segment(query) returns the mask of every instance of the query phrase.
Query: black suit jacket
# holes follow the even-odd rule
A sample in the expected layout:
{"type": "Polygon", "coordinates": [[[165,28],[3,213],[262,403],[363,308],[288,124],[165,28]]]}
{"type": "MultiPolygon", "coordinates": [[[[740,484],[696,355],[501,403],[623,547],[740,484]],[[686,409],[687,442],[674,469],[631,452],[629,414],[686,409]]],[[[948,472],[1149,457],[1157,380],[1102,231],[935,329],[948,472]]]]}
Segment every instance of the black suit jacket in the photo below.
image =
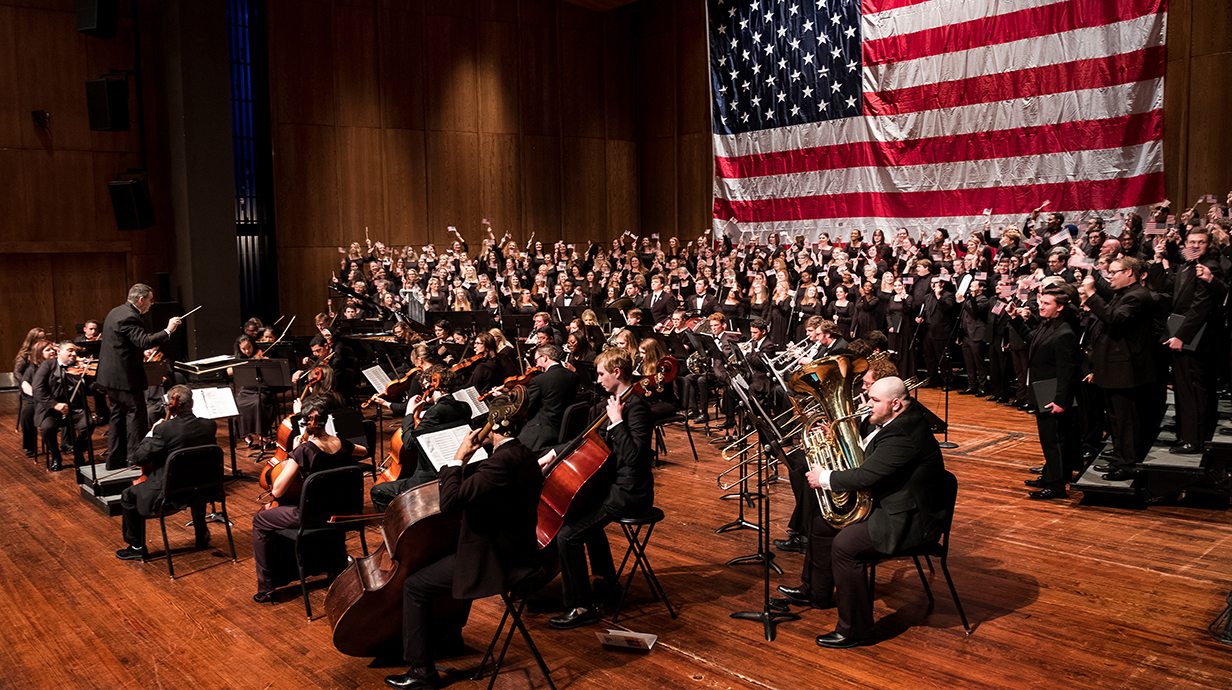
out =
{"type": "Polygon", "coordinates": [[[77,384],[76,376],[62,374],[56,357],[43,361],[34,372],[31,384],[35,406],[34,425],[39,427],[48,415],[53,415],[58,419],[64,416],[52,409],[56,403],[70,403],[71,408],[81,410],[85,405],[87,383],[82,383],[71,402],[69,398],[77,384]]]}
{"type": "Polygon", "coordinates": [[[676,306],[676,301],[674,295],[664,288],[656,301],[654,293],[647,294],[643,300],[642,309],[650,312],[654,324],[661,323],[670,317],[675,310],[676,306]]]}
{"type": "Polygon", "coordinates": [[[217,425],[214,420],[198,418],[190,412],[185,412],[154,427],[149,436],[142,440],[129,462],[134,465],[147,465],[147,481],[132,487],[138,511],[144,515],[152,514],[154,501],[162,492],[166,474],[166,461],[170,454],[179,449],[215,443],[217,425]]]}
{"type": "Polygon", "coordinates": [[[685,309],[689,311],[699,311],[705,316],[709,316],[717,311],[717,300],[713,295],[707,294],[701,298],[700,303],[697,295],[690,296],[683,301],[685,309]]]}
{"type": "MultiPolygon", "coordinates": [[[[1081,356],[1075,332],[1069,323],[1062,317],[1043,320],[1033,332],[1023,335],[1029,342],[1029,380],[1033,383],[1056,379],[1055,404],[1066,410],[1071,409],[1080,375],[1081,356]]],[[[1035,386],[1031,385],[1028,391],[1030,402],[1040,408],[1040,414],[1050,414],[1041,408],[1050,401],[1037,401],[1035,386]]],[[[1013,320],[1014,326],[1022,334],[1025,328],[1020,320],[1013,320]]]]}
{"type": "Polygon", "coordinates": [[[961,315],[959,317],[959,322],[962,326],[963,339],[984,343],[988,342],[988,298],[983,295],[968,295],[963,299],[961,315]]]}
{"type": "Polygon", "coordinates": [[[439,478],[441,511],[463,510],[453,578],[453,596],[458,599],[477,599],[506,591],[538,568],[538,546],[536,538],[537,512],[543,477],[534,454],[514,438],[497,447],[489,458],[468,467],[447,466],[441,470],[439,478]]]}
{"type": "Polygon", "coordinates": [[[535,452],[541,452],[557,443],[565,409],[576,401],[580,380],[577,374],[559,365],[554,365],[544,372],[532,378],[527,387],[528,402],[532,415],[517,438],[528,448],[535,452]]]}
{"type": "Polygon", "coordinates": [[[1135,284],[1117,291],[1109,303],[1099,294],[1092,294],[1085,303],[1091,313],[1103,326],[1093,342],[1089,344],[1094,383],[1102,388],[1116,389],[1137,387],[1155,381],[1155,371],[1153,355],[1155,342],[1153,317],[1154,299],[1145,287],[1135,284]]]}
{"type": "Polygon", "coordinates": [[[1183,320],[1175,335],[1186,345],[1190,345],[1204,324],[1208,327],[1195,349],[1209,351],[1221,337],[1214,332],[1218,327],[1218,319],[1210,318],[1221,306],[1228,289],[1217,257],[1209,253],[1199,261],[1212,271],[1213,279],[1209,283],[1196,277],[1196,262],[1185,262],[1177,268],[1173,284],[1172,314],[1183,315],[1183,320]]]}
{"type": "Polygon", "coordinates": [[[870,491],[873,501],[873,511],[868,519],[870,537],[878,552],[889,554],[936,540],[941,535],[946,519],[954,507],[941,498],[945,471],[942,455],[938,444],[927,423],[924,410],[917,404],[912,403],[896,418],[884,426],[868,443],[862,464],[856,468],[830,474],[830,485],[834,491],[870,491]]]}
{"type": "Polygon", "coordinates": [[[604,470],[611,482],[604,504],[609,512],[618,517],[633,517],[644,515],[654,504],[653,458],[650,447],[653,430],[653,422],[649,405],[644,398],[636,394],[631,394],[625,404],[622,413],[622,422],[613,428],[606,420],[598,432],[612,451],[604,470]]]}
{"type": "Polygon", "coordinates": [[[171,337],[164,329],[153,333],[146,330],[142,315],[132,303],[126,302],[109,312],[104,322],[96,381],[99,386],[110,389],[138,392],[148,387],[143,367],[143,351],[166,342],[171,337]]]}

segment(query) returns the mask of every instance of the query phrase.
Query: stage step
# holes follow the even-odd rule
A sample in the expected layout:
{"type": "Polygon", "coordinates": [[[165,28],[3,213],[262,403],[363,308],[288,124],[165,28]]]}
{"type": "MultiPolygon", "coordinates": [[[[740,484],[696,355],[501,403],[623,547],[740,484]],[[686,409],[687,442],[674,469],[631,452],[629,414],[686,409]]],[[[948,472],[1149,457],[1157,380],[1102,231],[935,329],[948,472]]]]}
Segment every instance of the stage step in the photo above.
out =
{"type": "Polygon", "coordinates": [[[93,465],[86,465],[76,468],[76,477],[82,498],[108,517],[119,515],[121,511],[120,504],[120,493],[142,474],[140,469],[108,470],[104,462],[93,465]],[[96,474],[98,478],[97,486],[93,481],[96,474]]]}

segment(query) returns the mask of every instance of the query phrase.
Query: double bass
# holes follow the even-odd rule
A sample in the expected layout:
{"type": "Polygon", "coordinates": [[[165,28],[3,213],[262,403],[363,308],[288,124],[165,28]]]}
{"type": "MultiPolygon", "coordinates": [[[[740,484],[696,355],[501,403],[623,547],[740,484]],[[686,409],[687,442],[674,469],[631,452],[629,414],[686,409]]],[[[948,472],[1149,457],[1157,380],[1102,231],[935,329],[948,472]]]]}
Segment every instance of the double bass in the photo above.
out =
{"type": "MultiPolygon", "coordinates": [[[[549,464],[544,472],[545,479],[538,509],[537,538],[541,550],[552,543],[562,527],[572,505],[585,500],[593,487],[593,479],[612,453],[597,431],[607,417],[601,416],[549,464]]],[[[676,360],[669,356],[658,361],[657,374],[640,378],[621,394],[620,401],[626,401],[633,395],[648,396],[660,391],[674,380],[678,367],[676,360]]]]}
{"type": "MultiPolygon", "coordinates": [[[[439,483],[431,481],[397,496],[380,517],[383,546],[368,556],[355,559],[332,584],[326,596],[325,607],[333,632],[333,642],[338,651],[351,656],[377,656],[397,648],[401,638],[403,585],[408,576],[443,556],[456,546],[461,522],[461,511],[441,513],[439,483]]],[[[489,418],[479,436],[480,442],[493,427],[523,416],[527,408],[524,388],[510,394],[508,405],[489,404],[489,418]]],[[[343,521],[348,517],[335,517],[330,522],[343,521]]],[[[356,516],[360,519],[373,519],[369,516],[356,516]]]]}

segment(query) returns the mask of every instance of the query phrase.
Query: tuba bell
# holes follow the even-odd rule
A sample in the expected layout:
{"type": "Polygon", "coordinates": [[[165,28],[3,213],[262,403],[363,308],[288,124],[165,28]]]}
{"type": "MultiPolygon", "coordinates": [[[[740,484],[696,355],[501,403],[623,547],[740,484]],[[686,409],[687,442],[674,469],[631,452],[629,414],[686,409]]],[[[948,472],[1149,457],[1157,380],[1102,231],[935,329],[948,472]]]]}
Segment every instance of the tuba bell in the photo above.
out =
{"type": "MultiPolygon", "coordinates": [[[[869,366],[867,360],[847,355],[835,355],[805,364],[789,378],[789,387],[792,392],[809,396],[815,404],[811,410],[793,396],[793,402],[803,422],[801,434],[807,464],[811,469],[844,470],[859,467],[863,460],[864,451],[859,430],[859,419],[864,411],[853,403],[853,390],[869,366]],[[830,426],[830,433],[826,434],[821,430],[822,424],[830,426]]],[[[870,492],[839,492],[823,489],[816,489],[822,517],[837,530],[865,519],[872,511],[872,500],[870,492]]]]}

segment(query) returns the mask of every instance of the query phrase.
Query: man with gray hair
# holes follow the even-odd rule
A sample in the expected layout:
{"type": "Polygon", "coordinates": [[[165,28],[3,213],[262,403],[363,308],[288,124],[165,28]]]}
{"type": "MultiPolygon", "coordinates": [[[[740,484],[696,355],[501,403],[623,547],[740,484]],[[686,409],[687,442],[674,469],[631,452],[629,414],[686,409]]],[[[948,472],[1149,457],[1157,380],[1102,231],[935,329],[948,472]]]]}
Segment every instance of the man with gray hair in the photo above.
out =
{"type": "Polygon", "coordinates": [[[528,419],[517,439],[538,455],[557,444],[565,410],[576,401],[580,380],[578,374],[558,364],[563,354],[561,348],[553,344],[544,344],[534,350],[534,365],[544,371],[531,379],[527,387],[528,419]]]}
{"type": "Polygon", "coordinates": [[[147,387],[143,365],[143,351],[167,342],[181,322],[180,317],[171,317],[165,329],[155,332],[147,332],[143,317],[152,306],[152,287],[139,283],[131,286],[125,303],[111,310],[104,322],[97,374],[97,385],[105,389],[110,401],[107,461],[106,467],[110,470],[123,469],[148,430],[149,425],[143,392],[147,387]]]}

